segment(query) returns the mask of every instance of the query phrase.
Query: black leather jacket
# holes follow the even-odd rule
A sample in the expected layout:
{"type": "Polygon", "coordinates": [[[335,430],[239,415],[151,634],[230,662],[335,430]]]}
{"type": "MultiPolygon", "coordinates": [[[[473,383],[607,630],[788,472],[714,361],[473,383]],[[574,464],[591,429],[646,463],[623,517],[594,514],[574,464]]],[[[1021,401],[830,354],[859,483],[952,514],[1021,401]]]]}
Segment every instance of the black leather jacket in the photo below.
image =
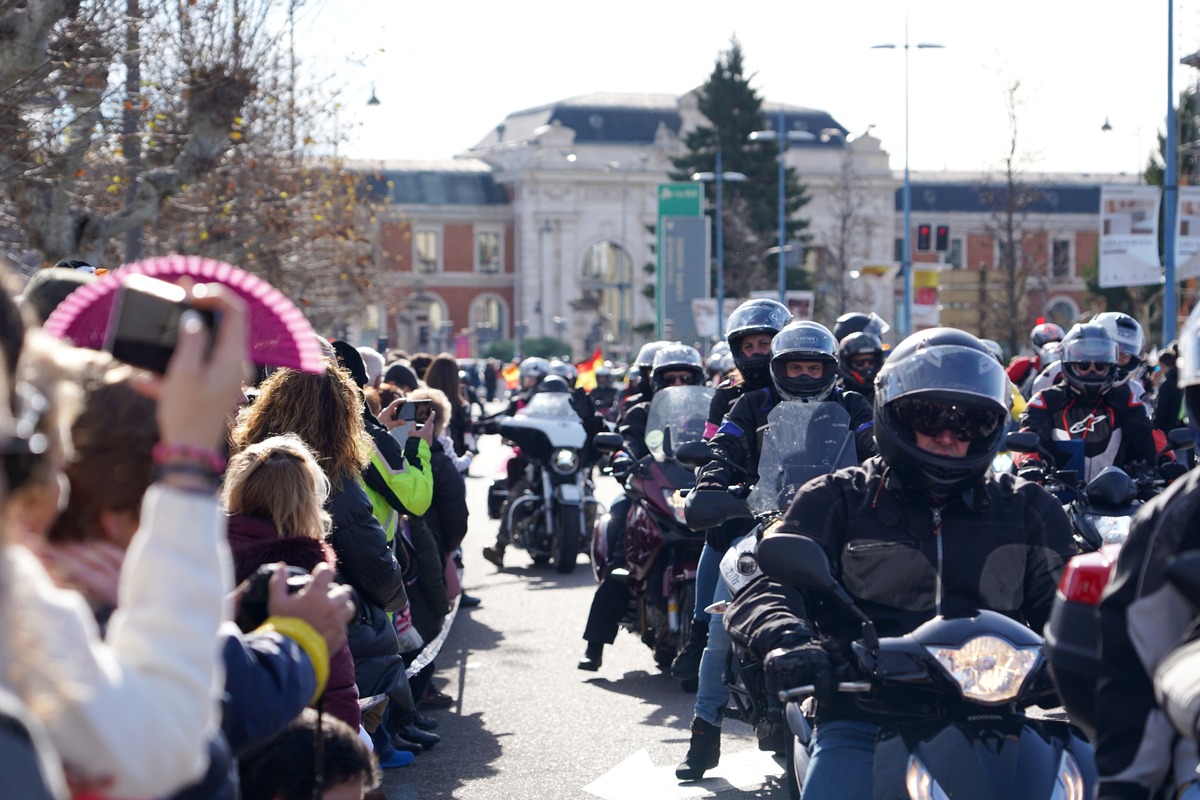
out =
{"type": "MultiPolygon", "coordinates": [[[[987,476],[966,491],[935,507],[929,498],[902,486],[878,456],[860,465],[814,479],[797,493],[778,530],[805,535],[820,543],[830,559],[835,577],[876,625],[880,637],[906,634],[938,614],[955,615],[990,608],[1040,631],[1047,621],[1062,565],[1075,551],[1068,520],[1059,502],[1038,485],[1008,474],[987,476]]],[[[810,638],[814,629],[844,646],[861,635],[861,625],[844,611],[817,595],[805,596],[762,577],[739,594],[734,606],[746,606],[725,617],[741,628],[729,630],[735,640],[746,642],[759,657],[775,647],[796,645],[810,638]]],[[[830,716],[848,716],[852,709],[833,707],[830,716]]]]}

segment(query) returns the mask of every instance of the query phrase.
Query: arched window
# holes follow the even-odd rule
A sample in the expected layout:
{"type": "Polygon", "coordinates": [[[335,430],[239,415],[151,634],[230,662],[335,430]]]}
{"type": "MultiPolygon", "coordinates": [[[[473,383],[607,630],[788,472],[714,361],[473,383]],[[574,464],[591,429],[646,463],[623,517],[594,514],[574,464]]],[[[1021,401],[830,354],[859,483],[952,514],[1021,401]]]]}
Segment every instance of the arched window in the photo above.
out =
{"type": "Polygon", "coordinates": [[[1047,304],[1045,316],[1047,321],[1060,325],[1064,330],[1068,330],[1078,317],[1080,313],[1080,309],[1077,303],[1069,296],[1057,296],[1051,298],[1047,304]]]}
{"type": "Polygon", "coordinates": [[[599,241],[589,248],[584,258],[582,289],[598,294],[599,313],[602,319],[612,320],[614,325],[627,329],[632,307],[632,292],[628,290],[632,285],[631,261],[628,255],[619,244],[609,241],[599,241]],[[624,308],[622,308],[622,284],[627,290],[624,294],[624,308]]]}

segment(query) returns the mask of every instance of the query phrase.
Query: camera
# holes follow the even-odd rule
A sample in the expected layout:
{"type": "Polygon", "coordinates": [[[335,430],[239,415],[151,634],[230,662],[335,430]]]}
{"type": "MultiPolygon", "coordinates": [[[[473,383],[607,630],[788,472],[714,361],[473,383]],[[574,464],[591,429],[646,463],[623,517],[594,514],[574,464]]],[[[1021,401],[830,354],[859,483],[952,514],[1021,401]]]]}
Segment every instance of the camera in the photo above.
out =
{"type": "Polygon", "coordinates": [[[196,308],[186,301],[187,293],[183,287],[141,274],[131,274],[123,278],[122,284],[116,295],[109,321],[104,349],[122,362],[160,374],[164,372],[178,342],[180,318],[184,311],[191,309],[202,315],[208,333],[208,350],[212,348],[218,322],[217,315],[212,311],[196,308]]]}
{"type": "MultiPolygon", "coordinates": [[[[269,581],[275,570],[272,565],[262,565],[257,571],[244,581],[235,622],[243,632],[250,632],[262,625],[269,615],[269,581]]],[[[298,567],[286,565],[282,568],[286,576],[288,592],[295,593],[312,581],[308,571],[298,567]]]]}

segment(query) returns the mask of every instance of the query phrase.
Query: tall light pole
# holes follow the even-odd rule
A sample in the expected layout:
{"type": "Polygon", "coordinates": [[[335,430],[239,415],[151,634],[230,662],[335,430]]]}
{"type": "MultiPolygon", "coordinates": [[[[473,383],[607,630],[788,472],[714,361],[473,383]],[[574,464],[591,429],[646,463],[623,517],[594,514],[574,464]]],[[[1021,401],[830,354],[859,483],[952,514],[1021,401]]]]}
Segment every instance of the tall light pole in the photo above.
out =
{"type": "Polygon", "coordinates": [[[724,334],[723,319],[724,279],[723,226],[723,185],[725,181],[742,182],[747,180],[746,174],[738,172],[723,172],[722,149],[719,140],[716,149],[714,172],[696,172],[690,177],[695,182],[715,182],[716,254],[717,261],[716,318],[717,336],[721,338],[724,334]]]}
{"type": "Polygon", "coordinates": [[[1164,271],[1163,328],[1163,343],[1176,339],[1177,312],[1176,293],[1176,271],[1175,256],[1176,234],[1177,171],[1178,153],[1176,145],[1177,115],[1173,84],[1174,61],[1173,48],[1173,18],[1174,0],[1168,0],[1167,51],[1167,85],[1168,107],[1165,144],[1164,206],[1163,255],[1164,271]]]}
{"type": "MultiPolygon", "coordinates": [[[[908,22],[905,18],[905,39],[901,46],[904,51],[904,165],[903,198],[904,226],[902,260],[903,292],[902,318],[898,326],[900,339],[912,334],[913,281],[911,247],[911,189],[909,163],[909,49],[913,46],[919,49],[942,49],[944,45],[927,43],[910,44],[908,38],[908,22]]],[[[871,49],[897,49],[897,45],[893,43],[873,45],[871,49]]]]}
{"type": "Polygon", "coordinates": [[[776,130],[757,131],[750,133],[748,137],[750,141],[778,141],[778,190],[777,205],[778,227],[778,284],[779,302],[786,305],[786,186],[785,182],[786,176],[785,155],[788,141],[811,141],[816,139],[815,135],[807,131],[787,130],[785,110],[781,103],[776,130]]]}
{"type": "Polygon", "coordinates": [[[538,231],[538,292],[537,311],[539,322],[539,337],[546,337],[545,322],[544,294],[545,286],[544,249],[544,236],[552,232],[553,228],[549,220],[544,220],[538,231]]]}

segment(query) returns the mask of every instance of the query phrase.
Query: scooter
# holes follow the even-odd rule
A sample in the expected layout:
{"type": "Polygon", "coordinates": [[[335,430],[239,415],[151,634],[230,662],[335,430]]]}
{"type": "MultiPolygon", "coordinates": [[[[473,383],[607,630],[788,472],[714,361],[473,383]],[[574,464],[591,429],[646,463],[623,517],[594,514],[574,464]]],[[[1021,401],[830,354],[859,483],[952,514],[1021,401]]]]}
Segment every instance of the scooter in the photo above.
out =
{"type": "MultiPolygon", "coordinates": [[[[758,560],[766,575],[830,599],[862,623],[862,635],[845,655],[848,665],[834,689],[850,697],[859,710],[889,720],[880,727],[875,750],[874,797],[919,800],[962,797],[983,800],[1007,798],[1081,799],[1092,796],[1097,777],[1093,749],[1067,722],[1029,717],[1023,712],[1028,706],[1057,706],[1057,696],[1043,657],[1041,636],[999,613],[983,610],[965,618],[935,617],[907,635],[879,639],[872,622],[834,578],[825,552],[812,538],[776,533],[763,539],[758,548],[758,560]]],[[[817,691],[812,685],[782,687],[779,693],[791,735],[786,766],[789,795],[798,799],[807,772],[813,728],[810,699],[817,691]]]]}
{"type": "MultiPolygon", "coordinates": [[[[656,663],[666,671],[687,638],[694,614],[696,569],[705,538],[689,529],[684,521],[682,492],[694,486],[694,475],[676,459],[676,448],[700,441],[714,389],[701,386],[676,386],[658,390],[651,401],[644,440],[650,454],[634,463],[625,485],[630,502],[625,531],[625,566],[612,569],[613,577],[625,582],[631,593],[630,608],[621,625],[637,635],[653,650],[656,663]]],[[[604,579],[609,568],[608,539],[609,515],[597,519],[592,535],[592,565],[598,582],[604,579]]],[[[625,448],[619,433],[600,433],[593,440],[598,451],[614,453],[625,448]]],[[[696,685],[685,685],[684,690],[695,691],[696,685]]]]}
{"type": "Polygon", "coordinates": [[[511,543],[527,551],[537,564],[552,563],[558,573],[571,573],[575,568],[578,554],[584,546],[585,520],[589,512],[587,507],[597,505],[582,457],[586,436],[582,423],[570,403],[570,395],[565,393],[541,392],[534,395],[519,413],[502,421],[499,426],[500,435],[518,447],[526,461],[523,493],[508,503],[507,512],[511,543]]]}

